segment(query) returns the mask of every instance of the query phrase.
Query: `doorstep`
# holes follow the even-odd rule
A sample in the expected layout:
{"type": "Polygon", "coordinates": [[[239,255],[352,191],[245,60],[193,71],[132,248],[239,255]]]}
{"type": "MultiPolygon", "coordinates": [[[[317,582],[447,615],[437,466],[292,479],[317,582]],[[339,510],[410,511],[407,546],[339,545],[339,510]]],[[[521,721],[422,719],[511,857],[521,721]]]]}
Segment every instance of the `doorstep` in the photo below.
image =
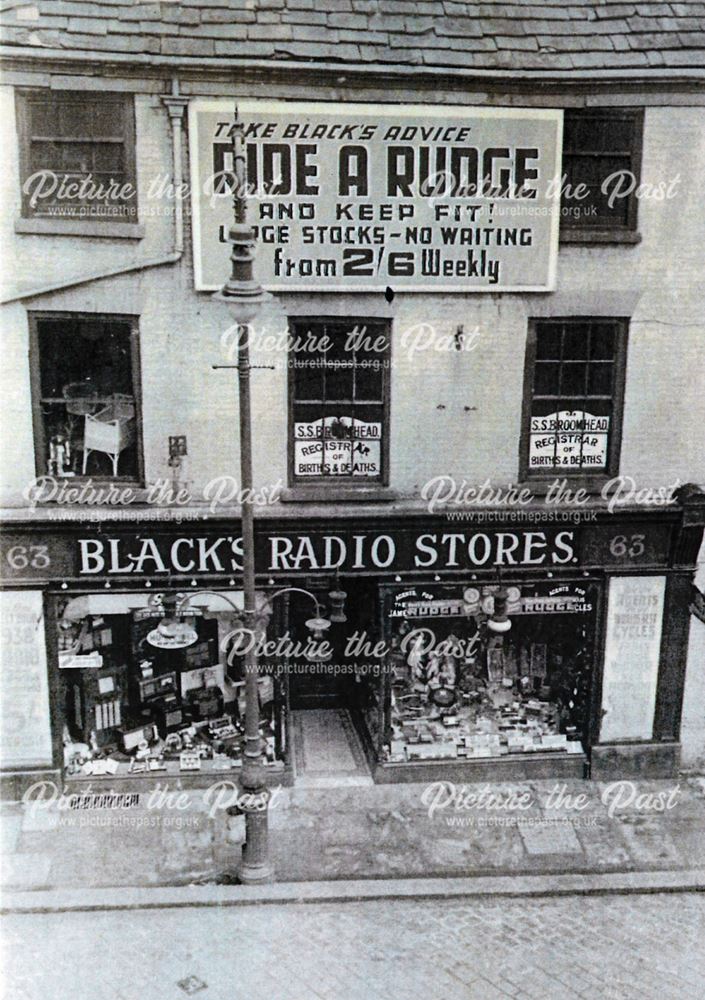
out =
{"type": "Polygon", "coordinates": [[[374,785],[369,769],[361,741],[349,712],[344,709],[303,709],[291,711],[291,755],[294,762],[295,776],[294,783],[297,788],[314,788],[361,787],[374,785]]]}

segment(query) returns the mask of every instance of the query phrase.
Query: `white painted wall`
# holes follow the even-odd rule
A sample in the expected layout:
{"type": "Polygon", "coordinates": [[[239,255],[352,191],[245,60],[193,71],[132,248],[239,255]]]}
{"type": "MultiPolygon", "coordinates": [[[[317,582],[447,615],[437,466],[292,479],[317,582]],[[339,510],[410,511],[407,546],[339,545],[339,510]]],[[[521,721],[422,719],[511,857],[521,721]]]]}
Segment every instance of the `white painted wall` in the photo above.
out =
{"type": "MultiPolygon", "coordinates": [[[[705,158],[705,108],[662,106],[646,110],[642,175],[647,183],[676,182],[673,201],[642,200],[639,210],[640,245],[560,248],[556,293],[545,295],[399,295],[389,307],[380,296],[334,296],[323,293],[281,296],[267,319],[268,328],[280,329],[287,314],[388,316],[393,320],[391,439],[391,486],[412,497],[429,477],[445,472],[470,483],[515,481],[517,477],[527,320],[535,316],[631,315],[621,468],[644,486],[665,486],[677,479],[705,483],[705,324],[702,313],[705,218],[701,168],[705,158]],[[404,331],[428,321],[450,336],[460,323],[475,339],[470,352],[430,352],[413,357],[403,350],[404,331]]],[[[132,313],[139,316],[146,481],[169,477],[167,442],[169,435],[187,434],[189,451],[187,478],[195,494],[214,476],[238,473],[236,373],[212,371],[211,364],[229,360],[218,343],[230,319],[208,294],[194,293],[187,219],[187,252],[181,264],[85,285],[2,308],[4,432],[0,436],[0,507],[24,506],[23,492],[34,472],[28,357],[27,309],[132,313]]],[[[152,177],[171,170],[170,129],[166,112],[155,95],[136,97],[139,200],[147,235],[140,241],[14,234],[20,203],[17,144],[6,140],[0,148],[0,198],[5,209],[0,219],[4,283],[22,289],[168,252],[172,244],[172,220],[159,204],[148,206],[145,194],[152,177]]],[[[252,363],[278,366],[253,374],[255,478],[260,486],[286,479],[287,371],[284,358],[255,352],[252,363]]],[[[705,755],[705,626],[693,619],[682,730],[684,762],[694,762],[705,755]]],[[[15,135],[14,92],[0,86],[0,126],[4,137],[15,135]]],[[[228,270],[227,251],[223,248],[223,278],[228,270]]]]}
{"type": "MultiPolygon", "coordinates": [[[[705,142],[705,109],[664,107],[646,109],[643,178],[653,183],[681,176],[673,202],[642,201],[639,208],[642,240],[638,246],[562,247],[559,256],[557,292],[546,295],[400,295],[388,307],[381,296],[281,295],[267,319],[268,329],[280,329],[287,313],[390,316],[393,321],[391,439],[391,486],[413,497],[428,478],[445,471],[459,480],[509,482],[517,479],[527,321],[534,316],[594,314],[631,316],[621,469],[644,485],[665,486],[677,479],[705,483],[705,451],[701,441],[705,417],[705,324],[702,319],[699,287],[702,278],[705,205],[697,193],[705,142]],[[430,322],[450,336],[461,323],[467,332],[477,331],[472,352],[426,352],[413,357],[403,350],[404,332],[417,324],[430,322]]],[[[141,353],[145,471],[149,483],[168,475],[168,435],[187,434],[189,451],[187,477],[196,493],[216,474],[238,474],[236,373],[212,371],[211,364],[227,360],[218,341],[230,323],[226,312],[205,293],[194,293],[187,224],[187,253],[182,263],[46,295],[2,310],[6,403],[13,433],[3,435],[1,452],[2,506],[23,505],[22,492],[34,472],[27,352],[27,308],[89,312],[129,312],[139,316],[141,353]]],[[[9,208],[0,221],[1,234],[17,280],[26,286],[171,250],[172,219],[158,215],[144,217],[148,235],[141,241],[15,235],[12,224],[19,209],[17,150],[11,142],[0,149],[0,192],[9,208]]],[[[255,364],[276,364],[276,370],[254,373],[255,475],[260,486],[286,479],[286,413],[287,371],[284,357],[255,355],[255,364]]],[[[136,114],[141,211],[148,209],[144,193],[152,176],[170,171],[170,135],[166,112],[156,96],[137,97],[136,114]]],[[[4,134],[14,134],[13,88],[3,87],[0,98],[4,134]]],[[[227,252],[223,247],[223,277],[228,269],[227,252]]]]}

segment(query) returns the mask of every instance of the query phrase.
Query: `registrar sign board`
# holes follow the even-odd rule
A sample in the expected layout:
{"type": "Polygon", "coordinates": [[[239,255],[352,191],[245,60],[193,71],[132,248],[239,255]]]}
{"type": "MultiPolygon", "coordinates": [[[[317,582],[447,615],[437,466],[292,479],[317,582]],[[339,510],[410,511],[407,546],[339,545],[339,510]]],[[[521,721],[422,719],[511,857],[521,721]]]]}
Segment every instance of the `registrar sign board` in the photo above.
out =
{"type": "MultiPolygon", "coordinates": [[[[244,124],[249,202],[248,221],[258,233],[257,278],[270,291],[398,291],[421,292],[545,292],[554,288],[560,214],[562,111],[543,109],[239,101],[239,112],[244,124]]],[[[194,99],[189,108],[194,269],[197,290],[217,290],[228,274],[227,230],[232,220],[232,100],[194,99]]]]}

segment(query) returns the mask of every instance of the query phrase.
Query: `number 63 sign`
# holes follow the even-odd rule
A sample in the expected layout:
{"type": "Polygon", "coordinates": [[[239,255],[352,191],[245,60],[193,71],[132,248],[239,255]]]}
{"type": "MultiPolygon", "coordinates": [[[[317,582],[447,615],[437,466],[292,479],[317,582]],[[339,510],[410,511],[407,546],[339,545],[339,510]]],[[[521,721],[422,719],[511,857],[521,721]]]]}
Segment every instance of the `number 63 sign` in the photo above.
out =
{"type": "Polygon", "coordinates": [[[29,580],[39,580],[51,578],[62,578],[73,575],[71,552],[68,540],[55,537],[21,535],[17,533],[7,533],[0,536],[0,576],[6,581],[29,580]]]}
{"type": "Polygon", "coordinates": [[[613,537],[610,542],[610,551],[613,556],[618,559],[631,558],[638,558],[644,554],[645,550],[645,535],[641,534],[626,535],[620,534],[613,537]]]}
{"type": "Polygon", "coordinates": [[[585,531],[582,558],[583,566],[606,566],[618,564],[624,566],[634,563],[642,567],[647,566],[662,567],[668,565],[673,525],[665,522],[649,524],[641,521],[616,525],[604,524],[591,527],[585,531]]]}

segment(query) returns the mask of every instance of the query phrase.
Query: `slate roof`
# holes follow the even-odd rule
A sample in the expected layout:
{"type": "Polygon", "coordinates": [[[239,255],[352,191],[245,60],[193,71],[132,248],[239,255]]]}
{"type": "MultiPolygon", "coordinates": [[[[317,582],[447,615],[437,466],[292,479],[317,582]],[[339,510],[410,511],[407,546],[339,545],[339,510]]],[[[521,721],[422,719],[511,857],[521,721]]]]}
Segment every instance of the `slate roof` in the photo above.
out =
{"type": "Polygon", "coordinates": [[[471,2],[447,0],[127,0],[0,0],[0,25],[6,55],[18,47],[38,54],[67,57],[79,53],[103,60],[112,58],[177,66],[197,60],[203,65],[235,65],[255,60],[308,64],[378,65],[435,70],[519,71],[533,74],[571,74],[610,70],[693,70],[705,68],[705,2],[586,2],[582,0],[530,0],[471,2]]]}

